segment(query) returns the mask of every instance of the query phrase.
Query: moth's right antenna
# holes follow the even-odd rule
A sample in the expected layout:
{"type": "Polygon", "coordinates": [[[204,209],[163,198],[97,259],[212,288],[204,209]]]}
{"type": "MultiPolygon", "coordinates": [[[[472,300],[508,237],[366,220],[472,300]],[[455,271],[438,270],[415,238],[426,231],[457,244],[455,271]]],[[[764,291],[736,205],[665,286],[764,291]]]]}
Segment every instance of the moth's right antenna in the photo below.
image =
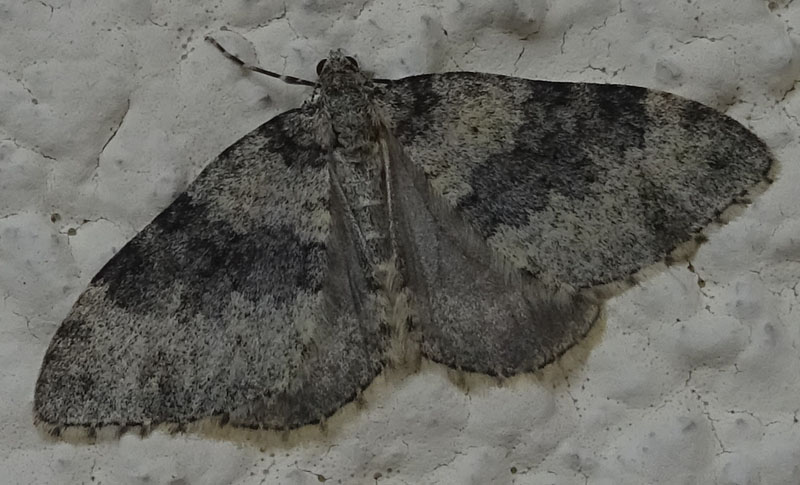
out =
{"type": "Polygon", "coordinates": [[[248,64],[241,59],[229,52],[210,36],[206,36],[205,40],[213,45],[227,58],[243,68],[278,79],[289,84],[310,86],[312,87],[316,87],[317,83],[291,76],[282,75],[271,71],[266,70],[260,67],[248,64]]]}

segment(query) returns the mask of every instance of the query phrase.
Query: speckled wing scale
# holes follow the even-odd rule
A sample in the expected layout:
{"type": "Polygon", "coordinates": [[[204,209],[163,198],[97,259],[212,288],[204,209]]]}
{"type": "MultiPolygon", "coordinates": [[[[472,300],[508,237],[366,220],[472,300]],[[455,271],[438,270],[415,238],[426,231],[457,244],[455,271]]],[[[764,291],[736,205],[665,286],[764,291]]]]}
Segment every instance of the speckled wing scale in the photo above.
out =
{"type": "Polygon", "coordinates": [[[765,144],[736,121],[701,104],[666,93],[631,86],[535,81],[488,74],[458,72],[405,78],[385,88],[379,96],[391,121],[399,159],[395,175],[408,182],[397,191],[399,214],[405,226],[401,234],[407,281],[414,296],[415,320],[424,356],[451,366],[491,374],[509,375],[538,368],[552,360],[586,334],[611,286],[621,284],[638,271],[660,261],[710,223],[738,197],[765,181],[774,161],[765,144]]]}
{"type": "Polygon", "coordinates": [[[597,317],[608,287],[661,260],[716,219],[734,200],[765,181],[774,161],[764,144],[737,122],[703,105],[668,94],[630,86],[546,82],[475,73],[423,75],[377,84],[358,69],[353,60],[335,51],[321,69],[317,92],[302,108],[279,115],[234,144],[207,167],[189,189],[111,259],[82,294],[51,342],[35,389],[35,420],[54,435],[64,428],[172,424],[180,426],[212,416],[236,426],[285,430],[320,421],[356,397],[388,363],[402,361],[404,348],[416,348],[427,358],[460,369],[505,376],[541,368],[583,337],[597,317]]]}
{"type": "Polygon", "coordinates": [[[319,421],[350,401],[381,371],[385,344],[384,317],[379,311],[375,287],[368,277],[370,269],[343,208],[346,204],[331,187],[328,151],[311,129],[322,115],[310,108],[283,113],[234,144],[203,171],[190,188],[122,249],[92,281],[57,332],[46,355],[35,393],[35,417],[56,433],[65,426],[185,424],[205,417],[218,416],[231,425],[285,429],[319,421]]]}

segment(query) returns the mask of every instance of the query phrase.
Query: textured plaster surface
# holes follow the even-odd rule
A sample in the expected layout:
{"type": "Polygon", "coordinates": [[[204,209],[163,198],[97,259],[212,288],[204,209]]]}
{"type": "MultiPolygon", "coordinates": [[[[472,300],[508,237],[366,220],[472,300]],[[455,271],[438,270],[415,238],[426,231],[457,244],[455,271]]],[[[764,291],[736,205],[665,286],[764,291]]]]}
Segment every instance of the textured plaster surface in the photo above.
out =
{"type": "Polygon", "coordinates": [[[61,2],[0,1],[0,389],[0,483],[202,484],[427,483],[630,484],[652,483],[785,484],[800,483],[800,216],[800,88],[800,3],[791,1],[600,1],[382,2],[127,2],[122,0],[61,2]],[[260,123],[303,102],[307,89],[243,73],[201,39],[211,33],[246,59],[280,72],[313,79],[316,62],[332,47],[344,47],[381,78],[451,70],[474,70],[541,79],[631,84],[666,90],[706,103],[740,120],[768,143],[781,163],[775,183],[733,222],[714,233],[689,264],[677,265],[608,303],[605,323],[584,345],[542,373],[501,382],[450,374],[440,366],[425,364],[416,374],[375,384],[360,408],[347,410],[326,429],[262,443],[194,434],[134,436],[87,445],[47,441],[32,424],[31,403],[39,364],[52,334],[90,278],[123,244],[177,196],[212,157],[260,123]]]}

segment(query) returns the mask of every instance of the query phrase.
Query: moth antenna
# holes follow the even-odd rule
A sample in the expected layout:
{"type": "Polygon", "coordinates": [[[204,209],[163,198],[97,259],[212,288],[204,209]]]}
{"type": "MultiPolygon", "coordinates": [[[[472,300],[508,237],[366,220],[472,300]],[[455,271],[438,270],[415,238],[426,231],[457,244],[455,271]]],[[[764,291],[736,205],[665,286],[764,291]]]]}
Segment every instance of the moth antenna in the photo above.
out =
{"type": "Polygon", "coordinates": [[[205,40],[213,45],[227,58],[243,68],[278,79],[288,84],[309,86],[314,87],[318,86],[317,83],[291,76],[282,75],[247,63],[238,57],[228,51],[210,36],[206,36],[205,40]]]}

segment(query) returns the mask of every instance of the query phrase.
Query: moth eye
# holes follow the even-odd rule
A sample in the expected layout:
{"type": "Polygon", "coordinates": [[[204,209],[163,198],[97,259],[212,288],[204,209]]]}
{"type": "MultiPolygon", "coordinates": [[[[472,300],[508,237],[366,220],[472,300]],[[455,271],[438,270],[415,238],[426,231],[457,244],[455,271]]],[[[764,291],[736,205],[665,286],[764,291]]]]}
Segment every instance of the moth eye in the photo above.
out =
{"type": "Polygon", "coordinates": [[[319,61],[316,67],[316,71],[317,75],[320,75],[325,66],[327,62],[327,59],[321,59],[323,60],[319,61]]]}
{"type": "Polygon", "coordinates": [[[355,58],[354,58],[350,56],[346,56],[345,58],[353,68],[358,68],[358,64],[355,58]]]}

